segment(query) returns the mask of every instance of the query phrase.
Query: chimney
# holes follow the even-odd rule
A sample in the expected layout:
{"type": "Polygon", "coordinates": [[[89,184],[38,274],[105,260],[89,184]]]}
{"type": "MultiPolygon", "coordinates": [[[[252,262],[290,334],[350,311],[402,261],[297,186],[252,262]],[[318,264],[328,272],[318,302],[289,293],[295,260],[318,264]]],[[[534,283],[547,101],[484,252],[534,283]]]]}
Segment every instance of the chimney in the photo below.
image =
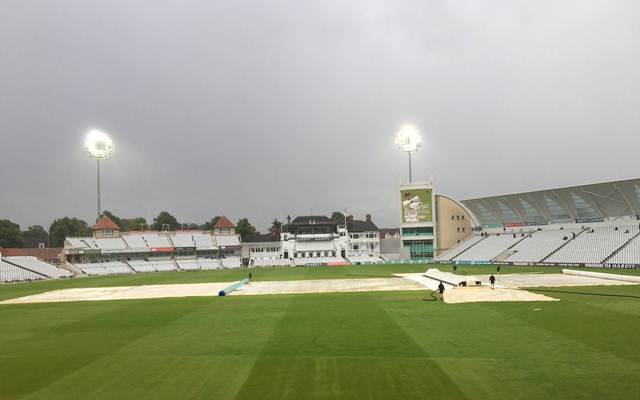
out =
{"type": "Polygon", "coordinates": [[[287,224],[290,224],[291,222],[291,218],[289,214],[287,217],[287,224]]]}
{"type": "Polygon", "coordinates": [[[371,222],[371,214],[366,214],[366,215],[365,217],[367,222],[371,222]]]}

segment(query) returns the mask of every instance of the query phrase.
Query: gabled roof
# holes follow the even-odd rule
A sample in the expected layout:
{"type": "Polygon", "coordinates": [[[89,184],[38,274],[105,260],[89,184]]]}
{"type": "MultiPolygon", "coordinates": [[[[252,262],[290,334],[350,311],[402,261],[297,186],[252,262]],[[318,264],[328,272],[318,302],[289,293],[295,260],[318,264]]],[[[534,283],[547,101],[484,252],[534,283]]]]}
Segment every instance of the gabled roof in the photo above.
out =
{"type": "Polygon", "coordinates": [[[64,248],[0,248],[0,253],[4,256],[32,256],[38,258],[42,260],[50,260],[59,256],[63,249],[64,248]]]}
{"type": "Polygon", "coordinates": [[[103,215],[93,228],[95,230],[120,230],[120,227],[111,220],[108,216],[104,215],[103,215]]]}
{"type": "Polygon", "coordinates": [[[311,221],[315,221],[314,224],[338,224],[330,218],[322,215],[316,216],[298,216],[290,223],[298,225],[300,224],[305,225],[309,225],[311,221]]]}
{"type": "Polygon", "coordinates": [[[274,235],[273,233],[269,233],[265,234],[255,233],[248,242],[280,242],[280,236],[278,235],[274,235]]]}
{"type": "Polygon", "coordinates": [[[221,216],[216,223],[215,222],[214,228],[236,228],[236,226],[225,216],[221,216]]]}
{"type": "Polygon", "coordinates": [[[349,232],[368,232],[379,231],[378,227],[372,222],[370,221],[354,220],[349,223],[348,228],[349,232]]]}

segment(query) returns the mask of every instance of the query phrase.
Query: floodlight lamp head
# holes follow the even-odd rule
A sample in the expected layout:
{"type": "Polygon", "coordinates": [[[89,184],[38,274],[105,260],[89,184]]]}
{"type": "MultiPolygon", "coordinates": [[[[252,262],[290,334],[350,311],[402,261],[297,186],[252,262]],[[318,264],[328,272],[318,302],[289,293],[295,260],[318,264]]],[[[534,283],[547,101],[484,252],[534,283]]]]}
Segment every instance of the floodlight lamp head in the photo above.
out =
{"type": "Polygon", "coordinates": [[[91,129],[87,134],[85,140],[85,149],[90,158],[103,159],[108,158],[112,154],[113,150],[113,142],[111,138],[108,134],[103,132],[96,129],[91,129]]]}
{"type": "Polygon", "coordinates": [[[395,143],[399,150],[406,152],[413,152],[422,146],[422,139],[419,133],[416,128],[412,125],[407,125],[402,126],[396,135],[395,143]]]}

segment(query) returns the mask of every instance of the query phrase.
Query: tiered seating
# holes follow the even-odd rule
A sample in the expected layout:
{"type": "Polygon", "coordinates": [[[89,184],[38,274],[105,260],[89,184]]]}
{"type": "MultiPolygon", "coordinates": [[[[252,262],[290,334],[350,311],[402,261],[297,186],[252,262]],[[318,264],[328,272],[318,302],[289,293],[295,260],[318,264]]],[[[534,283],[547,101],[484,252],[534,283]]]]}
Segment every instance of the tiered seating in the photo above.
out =
{"type": "Polygon", "coordinates": [[[578,236],[550,257],[544,262],[559,263],[574,263],[597,264],[601,263],[609,256],[635,235],[638,231],[638,225],[633,226],[626,226],[616,227],[612,226],[598,227],[589,229],[578,236]]]}
{"type": "Polygon", "coordinates": [[[174,271],[178,270],[176,265],[173,261],[167,260],[158,261],[152,260],[151,261],[156,271],[174,271]]]}
{"type": "Polygon", "coordinates": [[[202,232],[202,233],[193,233],[193,239],[195,243],[197,250],[211,250],[215,249],[215,244],[214,246],[213,238],[211,234],[202,232]]]}
{"type": "Polygon", "coordinates": [[[156,270],[151,262],[146,261],[142,260],[136,260],[134,261],[129,261],[128,263],[132,269],[133,269],[137,272],[155,272],[156,270]]]}
{"type": "Polygon", "coordinates": [[[197,259],[197,262],[201,269],[205,270],[209,270],[220,269],[221,267],[219,260],[213,259],[197,259]]]}
{"type": "Polygon", "coordinates": [[[374,263],[384,261],[380,258],[381,257],[364,254],[361,254],[357,255],[352,255],[347,257],[348,261],[352,264],[363,263],[374,263]]]}
{"type": "Polygon", "coordinates": [[[146,242],[149,248],[169,248],[173,247],[172,243],[171,243],[169,238],[166,234],[162,234],[153,232],[146,232],[142,234],[142,236],[146,242]]]}
{"type": "Polygon", "coordinates": [[[82,270],[86,275],[93,276],[98,276],[111,275],[112,272],[99,263],[87,264],[81,264],[77,263],[79,264],[75,264],[78,268],[82,270]]]}
{"type": "Polygon", "coordinates": [[[215,242],[218,247],[230,247],[239,246],[241,245],[239,236],[237,235],[217,235],[219,236],[215,236],[215,242]]]}
{"type": "Polygon", "coordinates": [[[291,266],[291,261],[287,259],[283,259],[278,257],[259,257],[250,259],[250,266],[261,267],[284,266],[291,266]]]}
{"type": "Polygon", "coordinates": [[[101,264],[104,268],[108,270],[111,274],[130,274],[135,272],[125,263],[123,262],[106,262],[101,264]]]}
{"type": "Polygon", "coordinates": [[[135,250],[141,250],[148,251],[148,247],[146,242],[141,234],[127,234],[122,236],[122,238],[130,249],[135,250]]]}
{"type": "Polygon", "coordinates": [[[640,235],[635,237],[632,241],[607,261],[607,265],[614,266],[616,265],[633,266],[637,267],[640,266],[640,235]]]}
{"type": "Polygon", "coordinates": [[[529,237],[519,243],[511,249],[514,253],[504,261],[518,263],[530,263],[539,262],[546,257],[552,252],[573,238],[573,235],[578,233],[582,230],[578,228],[567,230],[542,230],[533,232],[529,237]]]}
{"type": "Polygon", "coordinates": [[[240,257],[225,257],[227,258],[222,258],[222,264],[223,268],[239,268],[243,265],[242,264],[240,257]]]}
{"type": "Polygon", "coordinates": [[[495,235],[489,235],[477,244],[453,259],[456,261],[472,261],[481,262],[490,261],[504,251],[510,246],[523,238],[519,235],[507,234],[499,234],[495,235]]]}
{"type": "Polygon", "coordinates": [[[436,258],[439,261],[450,261],[457,255],[461,253],[477,243],[485,237],[478,235],[473,235],[466,239],[462,242],[443,253],[436,258]]]}
{"type": "Polygon", "coordinates": [[[27,256],[14,256],[4,258],[10,262],[19,266],[46,276],[50,278],[63,278],[70,277],[73,275],[69,270],[58,268],[53,265],[40,260],[35,257],[27,256]]]}
{"type": "Polygon", "coordinates": [[[183,233],[181,232],[171,236],[171,241],[173,242],[173,246],[177,248],[180,248],[195,247],[195,245],[193,237],[191,233],[183,233]]]}
{"type": "Polygon", "coordinates": [[[89,249],[90,245],[82,238],[66,238],[65,240],[70,244],[69,248],[78,249],[89,249]]]}
{"type": "Polygon", "coordinates": [[[15,282],[22,281],[41,280],[46,278],[35,273],[0,260],[0,282],[15,282]]]}
{"type": "Polygon", "coordinates": [[[127,249],[127,245],[122,239],[118,238],[99,238],[95,239],[88,240],[90,239],[83,240],[86,242],[93,248],[104,250],[122,250],[127,249]]]}
{"type": "Polygon", "coordinates": [[[348,263],[345,259],[341,257],[310,257],[308,258],[304,257],[300,257],[294,259],[295,266],[308,266],[323,265],[335,263],[335,264],[344,263],[348,263]]]}
{"type": "Polygon", "coordinates": [[[125,263],[121,262],[107,262],[103,263],[75,264],[79,268],[86,274],[92,276],[98,276],[118,274],[129,274],[133,273],[132,269],[125,263]]]}
{"type": "Polygon", "coordinates": [[[190,260],[176,260],[176,262],[181,270],[200,270],[201,268],[197,261],[194,259],[190,260]]]}

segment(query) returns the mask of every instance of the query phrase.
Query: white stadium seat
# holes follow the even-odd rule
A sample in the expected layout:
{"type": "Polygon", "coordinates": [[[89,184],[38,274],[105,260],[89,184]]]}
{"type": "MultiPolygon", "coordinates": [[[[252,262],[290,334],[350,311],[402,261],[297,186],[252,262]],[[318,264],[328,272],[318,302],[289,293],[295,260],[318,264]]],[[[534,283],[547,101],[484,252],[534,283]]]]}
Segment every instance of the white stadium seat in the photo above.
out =
{"type": "Polygon", "coordinates": [[[43,276],[1,260],[0,261],[0,282],[15,282],[24,281],[41,280],[46,278],[43,276]]]}
{"type": "Polygon", "coordinates": [[[53,265],[40,260],[35,257],[29,256],[14,256],[10,257],[6,257],[5,260],[22,267],[46,276],[50,278],[62,278],[71,277],[73,274],[69,271],[65,269],[59,268],[53,265]]]}

